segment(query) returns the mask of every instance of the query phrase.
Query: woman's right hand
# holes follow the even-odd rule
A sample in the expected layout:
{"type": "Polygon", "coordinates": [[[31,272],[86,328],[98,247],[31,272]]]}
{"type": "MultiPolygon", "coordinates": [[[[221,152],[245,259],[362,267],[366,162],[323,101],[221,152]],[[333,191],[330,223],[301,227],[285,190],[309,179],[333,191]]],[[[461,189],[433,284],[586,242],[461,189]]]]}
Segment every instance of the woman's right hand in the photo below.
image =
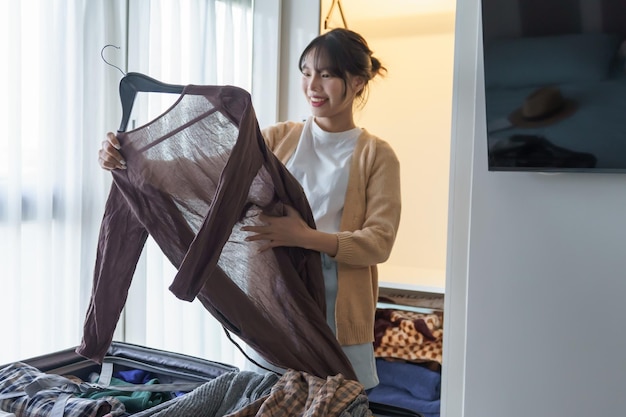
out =
{"type": "Polygon", "coordinates": [[[107,139],[102,142],[102,146],[98,154],[98,161],[101,167],[106,170],[122,169],[126,169],[126,162],[119,151],[120,144],[115,134],[111,132],[107,132],[107,139]]]}

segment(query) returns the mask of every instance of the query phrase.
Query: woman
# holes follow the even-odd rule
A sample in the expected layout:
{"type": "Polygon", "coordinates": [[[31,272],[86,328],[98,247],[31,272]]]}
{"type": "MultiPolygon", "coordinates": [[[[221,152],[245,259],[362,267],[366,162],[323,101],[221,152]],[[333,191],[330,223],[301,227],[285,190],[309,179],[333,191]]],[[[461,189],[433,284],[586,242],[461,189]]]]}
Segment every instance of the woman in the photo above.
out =
{"type": "MultiPolygon", "coordinates": [[[[311,115],[306,122],[283,122],[265,129],[263,133],[268,146],[302,185],[311,206],[316,223],[316,229],[311,229],[293,209],[288,208],[285,217],[262,217],[265,225],[244,227],[250,241],[263,240],[262,250],[280,246],[294,246],[319,251],[322,256],[327,306],[327,319],[354,368],[360,382],[369,390],[378,384],[373,350],[374,320],[378,289],[377,265],[389,257],[396,235],[400,217],[400,184],[399,165],[396,155],[387,143],[354,124],[354,108],[365,103],[369,81],[386,70],[361,36],[347,29],[335,29],[315,38],[304,50],[299,61],[302,78],[302,88],[311,110],[311,115]]],[[[119,143],[113,133],[109,133],[98,156],[101,167],[108,170],[125,168],[125,162],[117,150],[119,143]]]]}

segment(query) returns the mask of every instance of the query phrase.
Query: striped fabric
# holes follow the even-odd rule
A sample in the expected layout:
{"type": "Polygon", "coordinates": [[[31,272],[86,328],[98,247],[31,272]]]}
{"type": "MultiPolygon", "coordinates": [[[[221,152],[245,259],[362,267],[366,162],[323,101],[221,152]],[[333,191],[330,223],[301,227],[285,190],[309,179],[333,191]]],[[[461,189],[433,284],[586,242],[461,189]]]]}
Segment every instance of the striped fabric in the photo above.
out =
{"type": "MultiPolygon", "coordinates": [[[[0,409],[21,417],[54,417],[53,412],[56,401],[65,394],[62,389],[51,389],[40,391],[33,396],[23,395],[12,398],[7,398],[0,400],[0,409]]],[[[67,400],[64,409],[64,416],[73,417],[101,417],[105,415],[112,417],[126,415],[125,406],[118,400],[112,397],[101,398],[97,400],[78,397],[72,393],[67,400]]],[[[7,394],[22,392],[25,388],[39,377],[46,375],[32,366],[20,362],[16,362],[0,369],[0,396],[7,394]]]]}

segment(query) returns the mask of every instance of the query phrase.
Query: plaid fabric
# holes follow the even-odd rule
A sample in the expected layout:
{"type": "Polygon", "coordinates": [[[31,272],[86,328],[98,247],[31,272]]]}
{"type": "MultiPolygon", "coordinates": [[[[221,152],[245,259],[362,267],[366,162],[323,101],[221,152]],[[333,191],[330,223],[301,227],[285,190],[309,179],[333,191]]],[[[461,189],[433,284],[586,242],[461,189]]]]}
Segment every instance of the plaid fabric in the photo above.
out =
{"type": "Polygon", "coordinates": [[[358,382],[346,379],[340,374],[323,379],[303,372],[288,370],[273,387],[269,396],[259,400],[225,417],[260,417],[265,416],[280,417],[309,416],[343,416],[347,414],[351,416],[371,416],[368,406],[368,401],[362,385],[358,382]],[[344,412],[348,409],[353,410],[349,414],[344,412]]]}
{"type": "Polygon", "coordinates": [[[432,361],[442,364],[443,330],[443,317],[441,313],[426,314],[407,311],[384,309],[380,309],[376,311],[374,352],[376,357],[402,359],[415,362],[432,361]]]}
{"type": "MultiPolygon", "coordinates": [[[[0,409],[14,414],[18,417],[44,417],[49,416],[57,399],[64,393],[63,388],[40,391],[32,397],[26,395],[0,400],[0,409]]],[[[125,409],[122,403],[112,397],[96,400],[79,398],[73,395],[68,400],[65,407],[65,417],[101,417],[107,414],[112,417],[125,415],[125,409]]],[[[16,362],[0,369],[0,395],[24,391],[25,387],[44,374],[36,368],[20,362],[16,362]]]]}

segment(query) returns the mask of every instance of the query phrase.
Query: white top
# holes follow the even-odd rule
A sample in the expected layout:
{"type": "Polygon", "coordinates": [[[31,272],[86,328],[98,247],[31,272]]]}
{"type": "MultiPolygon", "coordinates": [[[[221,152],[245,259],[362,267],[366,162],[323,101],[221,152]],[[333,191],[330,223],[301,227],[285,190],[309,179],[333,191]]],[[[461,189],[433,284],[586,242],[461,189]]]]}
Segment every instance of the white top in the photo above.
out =
{"type": "Polygon", "coordinates": [[[318,231],[333,233],[339,231],[339,227],[344,204],[352,155],[358,138],[362,131],[359,127],[343,132],[334,133],[324,131],[311,118],[306,121],[300,140],[293,155],[286,163],[287,168],[302,186],[311,207],[318,231]]]}

